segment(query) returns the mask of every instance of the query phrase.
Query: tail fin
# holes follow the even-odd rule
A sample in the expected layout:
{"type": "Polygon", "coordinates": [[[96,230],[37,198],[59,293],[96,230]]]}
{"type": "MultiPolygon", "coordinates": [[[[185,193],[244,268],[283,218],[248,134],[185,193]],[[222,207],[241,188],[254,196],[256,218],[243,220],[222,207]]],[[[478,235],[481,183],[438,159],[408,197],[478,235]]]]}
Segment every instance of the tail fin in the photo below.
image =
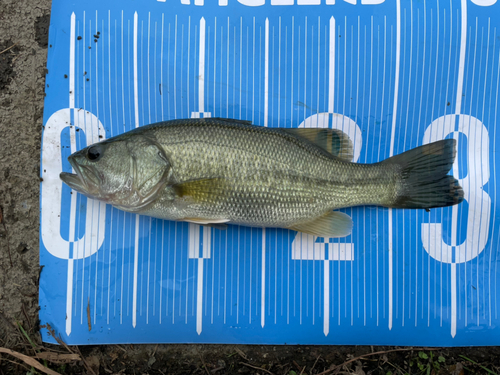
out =
{"type": "Polygon", "coordinates": [[[456,153],[456,141],[453,139],[448,139],[421,146],[390,158],[381,163],[396,164],[400,166],[400,179],[397,190],[397,194],[394,203],[389,206],[396,208],[425,208],[425,209],[455,205],[463,201],[464,193],[457,180],[451,176],[447,175],[453,164],[456,153]]]}

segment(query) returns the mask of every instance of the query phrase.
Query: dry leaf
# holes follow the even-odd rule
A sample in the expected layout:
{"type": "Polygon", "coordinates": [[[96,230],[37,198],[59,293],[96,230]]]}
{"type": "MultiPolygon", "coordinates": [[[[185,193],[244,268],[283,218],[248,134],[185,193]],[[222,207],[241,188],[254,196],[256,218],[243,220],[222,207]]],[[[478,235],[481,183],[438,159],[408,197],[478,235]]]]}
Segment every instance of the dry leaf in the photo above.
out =
{"type": "Polygon", "coordinates": [[[67,363],[73,361],[77,361],[81,360],[81,357],[77,354],[66,354],[50,352],[42,352],[36,354],[36,358],[38,359],[47,360],[53,363],[67,363]]]}
{"type": "Polygon", "coordinates": [[[36,360],[33,358],[23,354],[11,350],[6,348],[1,348],[0,346],[0,353],[3,353],[8,354],[17,358],[21,360],[31,367],[33,367],[42,372],[49,375],[60,375],[60,374],[46,367],[45,367],[36,360]]]}

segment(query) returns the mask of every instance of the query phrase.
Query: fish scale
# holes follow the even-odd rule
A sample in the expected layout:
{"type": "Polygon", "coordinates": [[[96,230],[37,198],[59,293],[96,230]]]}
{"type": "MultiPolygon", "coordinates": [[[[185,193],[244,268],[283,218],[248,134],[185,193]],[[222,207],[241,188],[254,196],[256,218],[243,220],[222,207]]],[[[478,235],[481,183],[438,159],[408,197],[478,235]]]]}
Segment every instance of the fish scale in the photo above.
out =
{"type": "Polygon", "coordinates": [[[185,213],[186,217],[210,217],[222,212],[234,222],[256,225],[268,224],[280,226],[289,224],[297,220],[307,220],[312,215],[316,216],[325,211],[325,206],[329,205],[333,208],[332,202],[334,198],[330,181],[325,180],[320,172],[322,168],[321,164],[332,163],[332,159],[320,158],[321,154],[313,147],[302,147],[287,153],[283,151],[283,135],[272,131],[263,134],[254,132],[239,132],[231,127],[227,132],[226,125],[215,122],[206,126],[191,127],[182,125],[184,131],[178,133],[179,142],[175,141],[170,144],[163,130],[159,129],[156,137],[170,155],[176,178],[180,181],[218,177],[222,177],[226,183],[222,194],[212,194],[212,197],[193,207],[193,211],[185,213]],[[312,165],[307,160],[312,154],[318,157],[317,165],[312,165]],[[217,147],[217,159],[204,156],[213,152],[217,147]],[[236,137],[232,147],[224,147],[232,137],[236,137]],[[209,141],[215,138],[222,143],[222,147],[209,141]],[[305,176],[298,175],[307,172],[305,176]]]}

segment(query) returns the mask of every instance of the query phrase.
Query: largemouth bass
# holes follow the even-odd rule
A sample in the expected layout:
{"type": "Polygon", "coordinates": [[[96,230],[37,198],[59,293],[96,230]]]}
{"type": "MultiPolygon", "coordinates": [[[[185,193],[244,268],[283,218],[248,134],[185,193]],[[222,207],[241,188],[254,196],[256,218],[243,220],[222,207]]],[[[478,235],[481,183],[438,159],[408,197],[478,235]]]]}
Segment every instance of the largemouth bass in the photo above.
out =
{"type": "Polygon", "coordinates": [[[359,205],[377,205],[396,208],[416,208],[427,209],[458,204],[463,200],[463,190],[452,176],[447,175],[453,164],[456,152],[456,142],[452,139],[440,141],[419,147],[374,164],[352,164],[353,146],[348,136],[339,130],[306,128],[294,129],[259,127],[245,121],[216,118],[176,120],[144,126],[85,148],[71,155],[68,160],[77,174],[61,173],[60,178],[73,189],[89,197],[103,201],[123,210],[162,219],[177,220],[221,227],[226,223],[260,227],[282,227],[322,237],[342,237],[352,232],[352,220],[347,214],[332,210],[359,205]]]}

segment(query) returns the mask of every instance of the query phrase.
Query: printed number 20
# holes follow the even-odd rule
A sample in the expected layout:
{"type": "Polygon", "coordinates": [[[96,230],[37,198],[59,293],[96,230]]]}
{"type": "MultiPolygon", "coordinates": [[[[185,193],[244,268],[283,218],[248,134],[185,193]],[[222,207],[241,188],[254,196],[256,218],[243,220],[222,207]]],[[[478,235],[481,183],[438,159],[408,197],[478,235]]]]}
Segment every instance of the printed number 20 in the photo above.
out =
{"type": "MultiPolygon", "coordinates": [[[[328,257],[325,257],[325,244],[316,242],[314,236],[298,234],[293,241],[292,248],[292,259],[311,260],[354,260],[354,243],[335,243],[328,247],[328,257]]],[[[299,128],[329,128],[338,129],[346,133],[353,142],[353,162],[357,162],[360,155],[362,144],[362,134],[358,125],[351,119],[340,114],[330,113],[319,113],[306,118],[299,126],[299,128]]]]}

